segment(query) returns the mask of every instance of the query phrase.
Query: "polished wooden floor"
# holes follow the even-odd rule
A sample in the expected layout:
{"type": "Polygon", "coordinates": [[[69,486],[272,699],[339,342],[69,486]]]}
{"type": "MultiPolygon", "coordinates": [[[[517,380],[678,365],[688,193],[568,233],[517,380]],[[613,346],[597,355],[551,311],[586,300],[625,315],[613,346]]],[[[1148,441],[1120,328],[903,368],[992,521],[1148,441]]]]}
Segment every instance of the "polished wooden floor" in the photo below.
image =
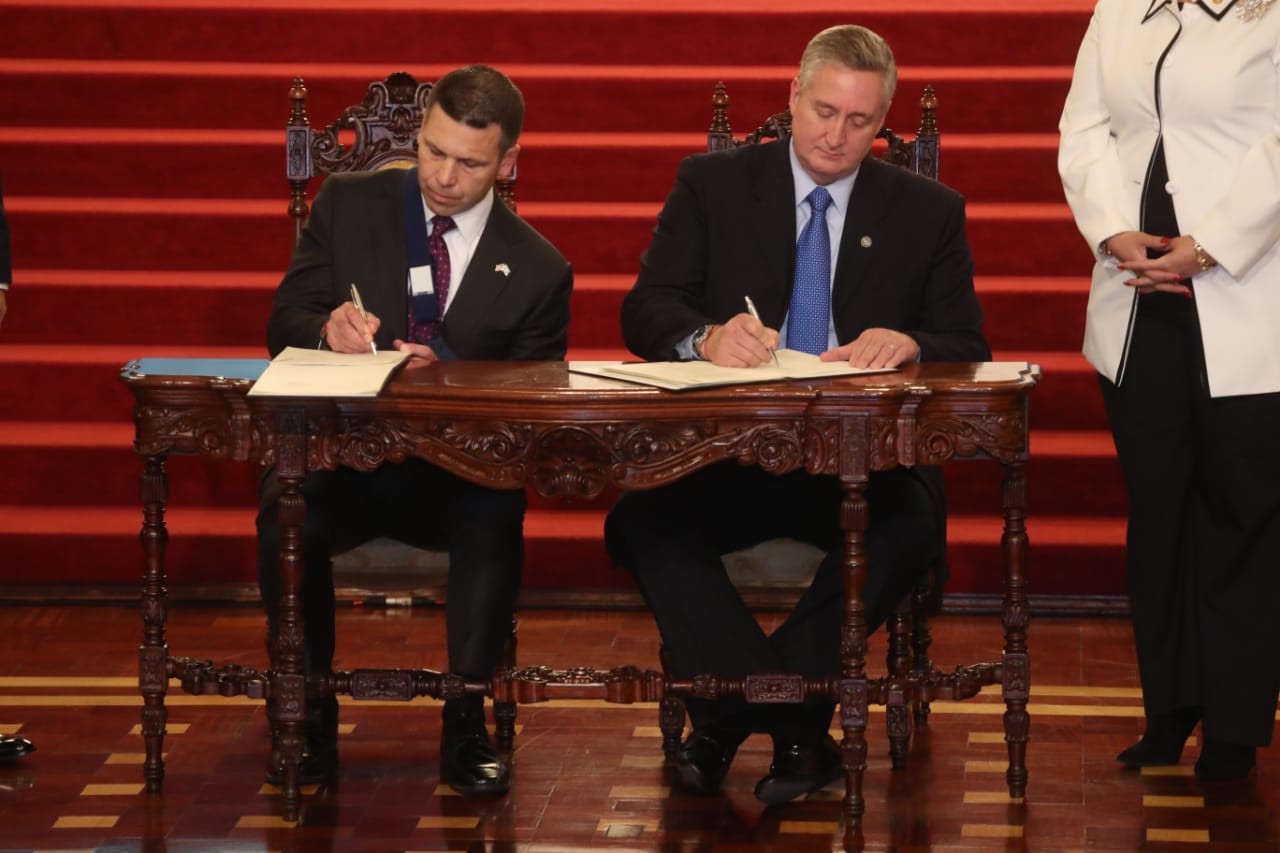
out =
{"type": "MultiPolygon", "coordinates": [[[[0,731],[28,735],[38,751],[0,769],[0,850],[298,851],[505,850],[815,850],[839,847],[837,788],[803,802],[766,811],[751,792],[770,761],[768,740],[754,737],[740,751],[721,798],[695,797],[673,789],[662,767],[655,707],[555,702],[520,709],[513,792],[498,800],[470,801],[442,788],[436,779],[439,718],[433,702],[342,704],[341,770],[333,784],[306,791],[302,821],[296,826],[280,823],[275,790],[261,782],[267,735],[264,708],[251,701],[171,694],[166,783],[162,795],[142,794],[135,660],[140,630],[136,609],[119,607],[0,607],[0,731]]],[[[1140,733],[1141,715],[1128,626],[1122,619],[1041,619],[1032,622],[1033,695],[1029,790],[1024,802],[1009,802],[1003,781],[1002,705],[993,693],[962,704],[937,703],[927,728],[916,736],[908,769],[890,771],[881,713],[873,713],[865,825],[866,849],[904,851],[983,849],[1046,851],[1141,849],[1271,851],[1280,850],[1280,746],[1261,752],[1257,779],[1245,784],[1201,786],[1191,776],[1194,742],[1180,767],[1157,773],[1121,772],[1112,757],[1140,733]]],[[[644,612],[531,610],[521,614],[521,662],[566,666],[656,665],[657,637],[644,612]]],[[[339,666],[440,666],[443,617],[438,609],[345,608],[339,612],[339,666]]],[[[175,654],[263,666],[262,619],[252,607],[175,608],[170,615],[170,647],[175,654]]],[[[949,616],[936,621],[936,661],[945,666],[995,657],[1001,641],[997,618],[949,616]]]]}

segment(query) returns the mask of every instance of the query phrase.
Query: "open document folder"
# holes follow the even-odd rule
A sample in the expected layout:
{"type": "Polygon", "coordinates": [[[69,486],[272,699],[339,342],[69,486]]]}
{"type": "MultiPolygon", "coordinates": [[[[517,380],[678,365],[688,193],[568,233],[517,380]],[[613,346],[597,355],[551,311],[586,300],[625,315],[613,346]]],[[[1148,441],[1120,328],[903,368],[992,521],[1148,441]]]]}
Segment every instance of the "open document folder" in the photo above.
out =
{"type": "Polygon", "coordinates": [[[781,349],[776,352],[778,364],[768,363],[751,368],[721,367],[706,361],[645,362],[641,363],[570,361],[569,371],[632,382],[673,390],[683,390],[723,385],[742,384],[891,372],[897,368],[854,368],[844,361],[822,362],[818,356],[794,350],[781,349]]]}
{"type": "Polygon", "coordinates": [[[355,353],[345,353],[288,347],[274,358],[247,394],[251,396],[343,397],[372,397],[377,395],[397,366],[409,357],[407,353],[396,350],[355,353]]]}

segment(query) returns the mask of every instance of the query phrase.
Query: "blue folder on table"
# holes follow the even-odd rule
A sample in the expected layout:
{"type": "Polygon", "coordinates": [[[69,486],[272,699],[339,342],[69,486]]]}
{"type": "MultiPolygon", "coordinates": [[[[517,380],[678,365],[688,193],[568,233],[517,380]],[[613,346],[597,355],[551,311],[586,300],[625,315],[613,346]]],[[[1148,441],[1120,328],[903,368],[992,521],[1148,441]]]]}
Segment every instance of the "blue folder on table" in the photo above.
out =
{"type": "Polygon", "coordinates": [[[153,357],[139,359],[131,363],[127,368],[135,375],[198,376],[203,376],[236,379],[257,380],[270,362],[266,358],[251,359],[223,358],[175,358],[153,357]]]}

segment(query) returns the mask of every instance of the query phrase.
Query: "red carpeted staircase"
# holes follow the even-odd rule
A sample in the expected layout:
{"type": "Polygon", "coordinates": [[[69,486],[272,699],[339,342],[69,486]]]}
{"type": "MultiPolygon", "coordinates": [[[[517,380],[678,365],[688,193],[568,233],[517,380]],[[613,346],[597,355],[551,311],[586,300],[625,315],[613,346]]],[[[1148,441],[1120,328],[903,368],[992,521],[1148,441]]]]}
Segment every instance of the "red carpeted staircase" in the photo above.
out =
{"type": "MultiPolygon", "coordinates": [[[[681,156],[704,149],[713,83],[729,86],[731,118],[740,133],[784,106],[789,78],[807,38],[830,23],[862,22],[889,38],[903,71],[889,125],[901,133],[915,131],[921,87],[932,82],[938,92],[942,179],[964,193],[989,337],[999,358],[1038,361],[1046,376],[1034,399],[1031,483],[1032,594],[1082,602],[1123,593],[1122,552],[1124,496],[1092,373],[1079,354],[1090,257],[1064,206],[1055,169],[1056,123],[1092,0],[846,2],[503,0],[434,4],[378,0],[360,6],[328,0],[147,0],[22,3],[0,0],[0,162],[14,243],[15,285],[0,339],[0,489],[0,587],[128,583],[140,574],[137,458],[132,453],[131,399],[115,378],[122,363],[142,355],[261,355],[270,295],[287,263],[292,239],[283,171],[283,132],[291,77],[306,78],[311,119],[321,125],[361,98],[368,83],[398,69],[429,80],[457,64],[492,62],[514,76],[529,102],[518,190],[520,212],[564,251],[578,269],[569,357],[621,357],[616,313],[681,156]]],[[[175,458],[171,463],[170,564],[173,583],[230,584],[252,582],[256,470],[175,458]]],[[[626,588],[603,554],[599,531],[606,505],[567,508],[536,499],[528,521],[530,586],[626,588]]],[[[979,462],[951,466],[953,594],[998,592],[998,470],[979,462]]]]}

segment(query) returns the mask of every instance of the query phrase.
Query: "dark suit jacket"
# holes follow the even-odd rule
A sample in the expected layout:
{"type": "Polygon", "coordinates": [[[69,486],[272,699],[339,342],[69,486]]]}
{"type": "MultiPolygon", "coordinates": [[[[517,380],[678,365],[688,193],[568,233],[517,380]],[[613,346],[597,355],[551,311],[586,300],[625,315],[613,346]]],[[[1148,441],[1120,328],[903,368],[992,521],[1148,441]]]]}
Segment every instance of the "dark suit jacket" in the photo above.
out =
{"type": "MultiPolygon", "coordinates": [[[[766,326],[778,329],[786,316],[794,274],[796,236],[794,187],[786,141],[741,147],[727,152],[696,155],[685,159],[659,218],[639,276],[622,309],[623,336],[629,348],[644,359],[675,359],[675,345],[703,324],[724,322],[744,310],[744,295],[752,296],[766,326]]],[[[982,361],[991,357],[981,332],[982,312],[973,289],[973,264],[965,235],[963,198],[945,186],[869,156],[862,164],[850,199],[834,277],[832,309],[838,342],[848,343],[869,327],[885,327],[908,333],[919,343],[923,360],[982,361]]]]}
{"type": "MultiPolygon", "coordinates": [[[[351,282],[357,284],[367,309],[382,320],[375,340],[380,348],[390,348],[394,339],[407,339],[407,288],[408,264],[402,222],[403,170],[392,169],[379,172],[332,175],[324,180],[288,270],[276,293],[267,332],[268,348],[273,356],[286,346],[315,347],[329,312],[348,299],[351,282]]],[[[573,272],[566,258],[497,198],[457,294],[444,319],[442,334],[449,349],[459,358],[491,360],[517,359],[560,360],[565,355],[573,272]],[[508,275],[494,268],[505,263],[508,275]]]]}
{"type": "MultiPolygon", "coordinates": [[[[658,220],[651,244],[642,257],[642,271],[622,307],[623,338],[634,353],[649,360],[677,359],[675,346],[701,325],[724,322],[745,309],[744,296],[751,295],[765,325],[778,330],[786,317],[794,275],[796,232],[794,182],[785,140],[685,158],[658,220]]],[[[973,286],[973,264],[965,233],[964,199],[951,189],[870,156],[861,165],[849,203],[834,276],[832,310],[838,343],[847,343],[872,326],[906,332],[920,344],[922,360],[985,361],[992,356],[981,330],[983,316],[973,286]]],[[[918,465],[914,473],[933,497],[945,543],[945,490],[940,468],[918,465]]],[[[948,573],[944,558],[935,569],[938,592],[948,573]]]]}

